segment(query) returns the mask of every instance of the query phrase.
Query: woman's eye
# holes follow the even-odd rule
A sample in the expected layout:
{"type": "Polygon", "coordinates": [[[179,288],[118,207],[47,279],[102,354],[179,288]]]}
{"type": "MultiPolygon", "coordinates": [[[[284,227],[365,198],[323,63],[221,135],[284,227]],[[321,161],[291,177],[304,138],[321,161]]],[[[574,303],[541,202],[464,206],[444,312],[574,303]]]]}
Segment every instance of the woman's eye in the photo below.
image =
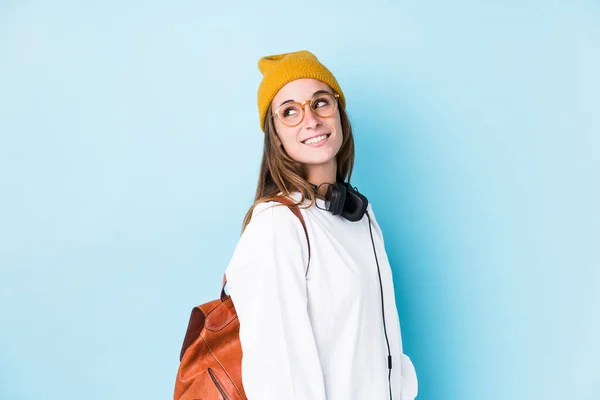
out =
{"type": "Polygon", "coordinates": [[[319,108],[327,106],[329,103],[327,99],[323,98],[318,98],[314,103],[314,109],[319,108]]]}
{"type": "Polygon", "coordinates": [[[294,115],[298,112],[297,111],[294,107],[287,107],[289,108],[285,108],[282,112],[282,116],[285,117],[289,117],[294,115]]]}

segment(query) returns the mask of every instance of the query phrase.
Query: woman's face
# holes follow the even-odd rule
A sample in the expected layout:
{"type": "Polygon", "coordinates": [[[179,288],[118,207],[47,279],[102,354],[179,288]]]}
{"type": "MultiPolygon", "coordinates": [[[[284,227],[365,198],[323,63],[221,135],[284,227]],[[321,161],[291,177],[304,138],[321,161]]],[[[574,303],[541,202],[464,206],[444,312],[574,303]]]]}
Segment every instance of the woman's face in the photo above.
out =
{"type": "MultiPolygon", "coordinates": [[[[290,100],[299,103],[303,103],[308,100],[304,107],[304,118],[298,125],[291,127],[284,125],[277,116],[273,117],[276,131],[280,141],[288,155],[296,161],[306,164],[307,168],[316,167],[332,167],[334,172],[336,168],[336,156],[342,144],[343,139],[339,107],[330,117],[320,117],[310,108],[310,100],[321,91],[333,93],[328,85],[315,79],[298,79],[287,84],[281,88],[272,101],[272,109],[276,110],[285,102],[290,100]]],[[[283,105],[281,110],[285,110],[287,106],[283,105]]]]}

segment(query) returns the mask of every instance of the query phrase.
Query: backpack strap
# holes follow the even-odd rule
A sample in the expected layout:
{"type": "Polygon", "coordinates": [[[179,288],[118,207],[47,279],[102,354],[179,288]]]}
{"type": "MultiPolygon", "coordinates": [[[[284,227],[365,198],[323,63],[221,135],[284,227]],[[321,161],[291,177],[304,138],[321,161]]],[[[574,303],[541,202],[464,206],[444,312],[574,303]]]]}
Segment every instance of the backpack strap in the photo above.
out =
{"type": "MultiPolygon", "coordinates": [[[[308,247],[308,255],[309,259],[306,271],[306,275],[308,273],[308,269],[310,265],[311,250],[309,238],[308,233],[304,219],[297,205],[293,201],[286,197],[281,196],[276,198],[272,200],[286,205],[294,214],[300,221],[304,230],[307,241],[308,247]]],[[[224,274],[223,278],[221,296],[221,300],[224,301],[229,297],[225,292],[225,288],[227,281],[226,275],[224,274]]]]}

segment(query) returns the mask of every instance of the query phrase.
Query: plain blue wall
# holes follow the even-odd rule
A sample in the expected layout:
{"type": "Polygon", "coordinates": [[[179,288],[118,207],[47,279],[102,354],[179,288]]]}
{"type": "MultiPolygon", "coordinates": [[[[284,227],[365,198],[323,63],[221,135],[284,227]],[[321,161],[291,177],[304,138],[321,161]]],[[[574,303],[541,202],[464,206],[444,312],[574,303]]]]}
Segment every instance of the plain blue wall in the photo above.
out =
{"type": "Polygon", "coordinates": [[[371,199],[380,221],[393,267],[405,348],[417,367],[422,400],[597,399],[600,391],[597,362],[600,357],[600,211],[600,111],[600,8],[597,1],[388,2],[248,2],[150,1],[54,2],[3,0],[0,7],[0,399],[165,399],[171,397],[180,346],[192,306],[218,297],[221,276],[238,239],[241,221],[255,190],[262,143],[255,100],[260,75],[256,62],[263,55],[310,48],[336,75],[346,95],[358,147],[353,183],[371,199]]]}

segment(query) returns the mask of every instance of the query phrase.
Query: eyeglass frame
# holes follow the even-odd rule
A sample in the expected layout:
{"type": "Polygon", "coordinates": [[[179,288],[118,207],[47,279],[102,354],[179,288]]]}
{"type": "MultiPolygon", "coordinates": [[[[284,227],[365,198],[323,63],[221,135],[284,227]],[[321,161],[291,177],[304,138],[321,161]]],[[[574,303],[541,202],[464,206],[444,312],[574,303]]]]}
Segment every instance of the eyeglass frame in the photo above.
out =
{"type": "MultiPolygon", "coordinates": [[[[339,106],[339,99],[340,95],[336,93],[324,91],[315,95],[309,100],[307,100],[301,103],[295,101],[287,102],[281,105],[275,110],[271,114],[272,118],[276,116],[280,122],[284,125],[288,127],[293,127],[297,126],[302,123],[304,119],[306,114],[305,107],[307,103],[311,103],[317,98],[322,95],[326,94],[331,95],[335,98],[336,102],[336,111],[339,106]],[[281,108],[291,104],[295,104],[299,105],[302,111],[302,117],[297,124],[291,125],[286,124],[279,116],[279,111],[281,108]]],[[[335,109],[331,115],[325,117],[318,114],[311,108],[311,112],[315,113],[318,117],[323,118],[330,118],[335,113],[335,109]]]]}

